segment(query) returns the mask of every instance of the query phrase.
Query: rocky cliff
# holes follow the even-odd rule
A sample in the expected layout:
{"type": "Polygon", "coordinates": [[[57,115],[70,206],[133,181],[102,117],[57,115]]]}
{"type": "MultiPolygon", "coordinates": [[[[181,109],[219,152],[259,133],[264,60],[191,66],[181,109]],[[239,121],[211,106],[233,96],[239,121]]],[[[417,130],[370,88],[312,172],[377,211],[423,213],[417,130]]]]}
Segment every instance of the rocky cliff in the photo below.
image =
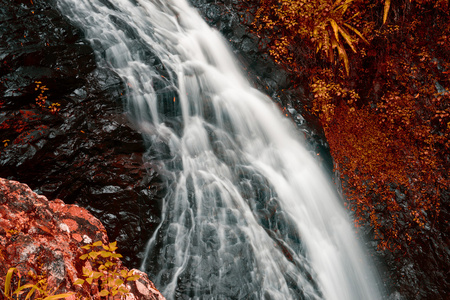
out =
{"type": "MultiPolygon", "coordinates": [[[[104,227],[99,220],[90,214],[87,210],[76,205],[67,205],[61,200],[48,201],[46,197],[34,193],[27,185],[0,178],[0,261],[0,285],[3,289],[5,282],[5,276],[9,268],[17,268],[21,274],[30,274],[30,272],[44,280],[48,283],[47,291],[54,290],[54,294],[70,292],[77,292],[71,298],[82,296],[96,299],[96,289],[89,285],[75,286],[74,282],[79,278],[83,278],[82,267],[88,267],[89,262],[78,258],[86,252],[82,247],[95,241],[101,241],[105,244],[109,243],[104,227]]],[[[146,299],[163,300],[164,298],[156,289],[145,273],[135,270],[133,272],[142,276],[136,281],[128,281],[128,288],[132,293],[128,295],[126,299],[146,299]]],[[[120,270],[130,271],[119,262],[120,270]]],[[[22,275],[22,285],[24,284],[24,276],[22,275]]]]}

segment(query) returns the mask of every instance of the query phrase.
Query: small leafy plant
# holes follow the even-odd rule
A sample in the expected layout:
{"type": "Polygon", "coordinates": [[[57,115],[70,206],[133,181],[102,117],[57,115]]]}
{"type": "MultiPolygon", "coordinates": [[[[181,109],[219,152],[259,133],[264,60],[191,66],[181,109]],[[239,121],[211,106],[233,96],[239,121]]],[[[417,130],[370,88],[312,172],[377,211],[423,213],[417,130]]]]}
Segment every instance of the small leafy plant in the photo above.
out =
{"type": "Polygon", "coordinates": [[[46,93],[44,92],[48,90],[48,88],[44,85],[41,84],[43,83],[39,81],[35,81],[36,87],[35,86],[35,91],[39,90],[40,92],[40,93],[36,98],[36,104],[40,107],[44,108],[47,100],[47,96],[43,95],[46,93]]]}
{"type": "MultiPolygon", "coordinates": [[[[91,291],[93,286],[98,286],[99,293],[96,296],[117,299],[122,299],[130,292],[124,283],[138,280],[141,276],[125,269],[121,269],[119,259],[123,256],[115,252],[117,251],[116,241],[107,245],[98,240],[97,242],[81,247],[89,252],[80,256],[80,260],[86,260],[89,262],[86,267],[83,267],[83,275],[84,279],[79,278],[72,284],[81,286],[86,285],[91,291]]],[[[76,294],[74,292],[55,294],[57,288],[49,290],[48,283],[48,278],[45,272],[39,275],[30,271],[26,276],[22,277],[18,269],[13,267],[8,270],[6,276],[4,289],[0,289],[0,299],[15,300],[23,299],[46,300],[52,300],[63,299],[76,294]],[[21,280],[26,278],[26,284],[21,285],[21,280]],[[25,298],[22,296],[26,293],[25,298]],[[13,276],[16,272],[16,277],[13,276]]],[[[76,295],[77,299],[82,299],[81,295],[77,294],[76,295]]]]}
{"type": "Polygon", "coordinates": [[[39,107],[48,109],[53,114],[57,113],[60,109],[60,104],[56,102],[57,103],[52,103],[51,105],[47,106],[47,100],[48,96],[45,95],[45,92],[49,90],[48,88],[39,81],[35,81],[35,91],[40,91],[40,94],[35,98],[36,103],[39,107]]]}
{"type": "Polygon", "coordinates": [[[5,283],[4,290],[0,290],[2,294],[5,299],[12,300],[19,299],[20,295],[24,294],[26,289],[30,289],[26,295],[25,300],[31,299],[34,294],[34,300],[53,300],[66,298],[74,294],[72,292],[60,294],[52,295],[56,291],[56,287],[53,291],[48,291],[48,287],[47,278],[44,278],[44,276],[37,276],[33,274],[29,275],[38,281],[35,284],[29,283],[21,286],[21,277],[20,273],[18,269],[13,267],[8,270],[6,277],[5,283]],[[15,271],[18,277],[18,282],[17,287],[14,291],[12,288],[12,279],[15,271]]]}
{"type": "Polygon", "coordinates": [[[115,252],[117,248],[116,246],[117,242],[109,243],[107,246],[100,241],[81,247],[84,249],[91,251],[81,256],[80,259],[89,261],[92,268],[83,267],[83,276],[86,279],[79,279],[74,282],[75,285],[81,285],[86,284],[99,286],[99,291],[98,295],[103,297],[116,296],[123,297],[129,293],[129,291],[124,282],[134,281],[140,278],[140,275],[134,275],[132,271],[120,270],[118,263],[122,255],[115,252]]]}

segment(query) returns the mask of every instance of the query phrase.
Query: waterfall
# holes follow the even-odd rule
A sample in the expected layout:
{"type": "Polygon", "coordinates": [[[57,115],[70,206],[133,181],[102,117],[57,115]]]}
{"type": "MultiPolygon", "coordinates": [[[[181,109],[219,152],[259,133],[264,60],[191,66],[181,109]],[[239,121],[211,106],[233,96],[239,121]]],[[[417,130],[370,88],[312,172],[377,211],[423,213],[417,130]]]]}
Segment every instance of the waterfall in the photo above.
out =
{"type": "Polygon", "coordinates": [[[137,125],[148,145],[146,159],[159,166],[160,175],[166,179],[167,193],[164,199],[161,222],[146,248],[142,267],[168,299],[317,299],[362,300],[381,299],[376,278],[368,265],[345,212],[328,180],[305,148],[293,125],[285,119],[266,96],[251,87],[243,76],[221,35],[209,27],[185,0],[58,0],[59,10],[81,28],[94,49],[99,66],[111,69],[120,76],[126,85],[127,111],[131,121],[137,125]]]}

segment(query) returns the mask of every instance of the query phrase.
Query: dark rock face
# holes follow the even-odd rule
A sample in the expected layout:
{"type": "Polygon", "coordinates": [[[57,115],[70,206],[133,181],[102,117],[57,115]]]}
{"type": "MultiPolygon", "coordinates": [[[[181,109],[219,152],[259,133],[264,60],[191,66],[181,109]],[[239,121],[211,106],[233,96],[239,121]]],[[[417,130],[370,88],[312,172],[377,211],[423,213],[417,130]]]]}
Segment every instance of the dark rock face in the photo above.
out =
{"type": "MultiPolygon", "coordinates": [[[[83,298],[96,299],[96,289],[88,285],[77,286],[73,284],[77,279],[82,277],[84,267],[89,268],[90,261],[78,259],[85,252],[81,247],[96,241],[101,241],[105,244],[109,243],[105,229],[99,220],[90,214],[87,210],[76,205],[67,205],[60,200],[48,201],[46,197],[32,192],[28,186],[21,183],[0,178],[0,258],[2,262],[0,266],[0,283],[3,288],[8,269],[14,267],[18,269],[23,279],[30,270],[37,275],[45,275],[48,284],[47,291],[55,290],[55,294],[71,292],[77,293],[79,299],[83,298]]],[[[133,274],[138,274],[142,277],[137,281],[127,282],[127,289],[133,293],[128,295],[126,299],[165,300],[144,273],[134,269],[133,274]]],[[[119,260],[119,270],[129,271],[119,260]]],[[[76,299],[75,293],[69,299],[76,299]]]]}
{"type": "Polygon", "coordinates": [[[158,201],[163,193],[162,185],[151,165],[143,165],[142,156],[145,150],[141,136],[128,121],[122,107],[123,84],[118,76],[108,70],[96,68],[94,53],[83,37],[82,32],[72,26],[56,9],[52,1],[0,0],[0,143],[0,177],[26,182],[34,190],[51,198],[61,198],[67,203],[77,203],[87,208],[104,223],[112,240],[118,240],[125,250],[125,261],[131,266],[137,266],[140,260],[138,254],[151,235],[158,222],[160,213],[158,201]]]}
{"type": "Polygon", "coordinates": [[[377,251],[376,255],[380,257],[385,263],[384,271],[385,277],[385,281],[390,284],[395,291],[389,299],[416,299],[445,300],[449,299],[450,285],[450,238],[449,240],[450,227],[448,221],[450,218],[449,207],[450,209],[450,195],[445,190],[442,194],[442,200],[439,214],[436,219],[433,227],[426,226],[422,228],[417,225],[416,230],[417,236],[413,243],[401,245],[407,250],[405,252],[397,251],[377,251]],[[397,295],[401,295],[401,297],[396,298],[397,295]]]}

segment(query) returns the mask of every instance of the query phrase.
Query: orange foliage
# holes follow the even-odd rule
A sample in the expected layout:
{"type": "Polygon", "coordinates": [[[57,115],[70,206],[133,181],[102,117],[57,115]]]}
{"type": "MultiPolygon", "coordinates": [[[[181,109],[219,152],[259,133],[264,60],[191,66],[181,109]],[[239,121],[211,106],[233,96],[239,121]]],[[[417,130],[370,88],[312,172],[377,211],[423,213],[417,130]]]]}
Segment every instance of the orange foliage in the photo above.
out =
{"type": "Polygon", "coordinates": [[[449,174],[450,132],[450,22],[448,1],[436,1],[420,0],[413,1],[323,0],[260,0],[253,25],[255,31],[268,46],[271,56],[287,69],[304,76],[310,85],[310,90],[314,96],[310,108],[319,119],[324,129],[336,167],[341,177],[348,208],[354,211],[357,225],[369,222],[373,228],[381,249],[399,249],[412,242],[423,232],[432,227],[439,215],[442,191],[450,186],[449,174]]]}
{"type": "Polygon", "coordinates": [[[37,96],[35,100],[37,105],[42,108],[46,108],[50,110],[50,112],[54,114],[58,112],[60,109],[60,104],[58,103],[52,103],[51,105],[47,106],[47,100],[48,96],[45,96],[45,92],[49,89],[44,85],[41,84],[43,83],[39,81],[35,81],[36,87],[35,86],[35,91],[39,90],[40,92],[38,96],[37,96]]]}
{"type": "Polygon", "coordinates": [[[357,44],[361,41],[368,43],[363,35],[372,28],[362,26],[360,15],[353,3],[362,1],[342,0],[329,1],[325,0],[260,0],[253,24],[256,32],[268,42],[269,54],[278,62],[283,64],[293,71],[300,71],[299,66],[295,61],[297,44],[307,42],[317,52],[321,51],[331,64],[339,60],[343,61],[347,74],[349,73],[349,62],[346,48],[350,48],[353,52],[357,52],[357,44]]]}
{"type": "Polygon", "coordinates": [[[448,151],[449,130],[443,135],[434,135],[432,126],[415,113],[418,108],[414,100],[406,97],[394,97],[380,109],[373,109],[368,106],[356,107],[340,102],[334,110],[332,119],[328,124],[325,131],[336,166],[345,184],[344,190],[351,209],[355,211],[356,225],[363,224],[365,218],[369,218],[375,232],[375,238],[381,239],[380,248],[399,249],[405,240],[411,241],[418,227],[431,226],[434,219],[439,212],[441,189],[446,188],[450,183],[441,151],[448,151]]]}

